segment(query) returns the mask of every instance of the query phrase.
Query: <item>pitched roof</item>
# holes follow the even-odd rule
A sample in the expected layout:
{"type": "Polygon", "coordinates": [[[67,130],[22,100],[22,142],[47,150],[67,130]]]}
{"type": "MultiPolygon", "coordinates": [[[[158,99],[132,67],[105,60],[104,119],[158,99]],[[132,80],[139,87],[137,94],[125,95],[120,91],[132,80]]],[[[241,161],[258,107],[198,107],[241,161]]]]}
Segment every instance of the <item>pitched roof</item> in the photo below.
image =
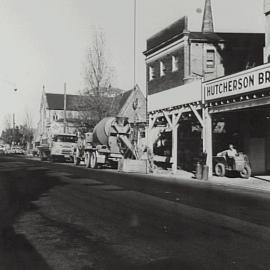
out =
{"type": "Polygon", "coordinates": [[[139,87],[136,84],[136,88],[134,93],[134,87],[130,90],[124,92],[114,98],[113,105],[113,109],[114,115],[122,116],[126,116],[130,118],[129,120],[132,122],[134,121],[134,116],[133,118],[134,110],[129,106],[133,106],[134,99],[137,97],[139,100],[140,105],[137,112],[140,116],[141,123],[146,121],[146,100],[139,87]]]}
{"type": "MultiPolygon", "coordinates": [[[[45,93],[48,106],[48,109],[51,110],[64,110],[64,94],[46,93],[45,93]]],[[[80,95],[71,95],[67,94],[66,97],[66,109],[72,111],[79,111],[84,98],[80,95]]]]}
{"type": "Polygon", "coordinates": [[[113,98],[112,106],[114,114],[117,115],[120,111],[132,93],[133,89],[126,91],[118,95],[113,98]]]}

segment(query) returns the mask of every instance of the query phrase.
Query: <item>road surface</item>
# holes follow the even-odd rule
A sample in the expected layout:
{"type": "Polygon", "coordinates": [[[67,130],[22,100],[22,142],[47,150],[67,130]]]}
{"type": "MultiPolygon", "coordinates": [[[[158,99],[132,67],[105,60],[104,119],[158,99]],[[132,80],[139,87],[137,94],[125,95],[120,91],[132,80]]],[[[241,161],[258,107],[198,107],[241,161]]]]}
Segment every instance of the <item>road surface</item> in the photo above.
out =
{"type": "Polygon", "coordinates": [[[65,164],[55,164],[16,157],[0,157],[0,200],[1,228],[2,234],[0,240],[0,269],[36,269],[78,270],[103,269],[113,270],[154,269],[178,270],[183,269],[270,269],[270,196],[268,192],[213,185],[200,181],[181,181],[176,183],[172,180],[131,174],[123,174],[106,170],[92,170],[65,164]]]}

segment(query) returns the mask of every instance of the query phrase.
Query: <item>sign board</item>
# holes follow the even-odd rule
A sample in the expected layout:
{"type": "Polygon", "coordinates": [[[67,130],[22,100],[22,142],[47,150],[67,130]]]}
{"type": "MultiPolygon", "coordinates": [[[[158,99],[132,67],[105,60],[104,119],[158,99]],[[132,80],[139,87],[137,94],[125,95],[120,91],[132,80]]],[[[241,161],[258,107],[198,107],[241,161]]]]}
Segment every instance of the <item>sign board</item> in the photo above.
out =
{"type": "Polygon", "coordinates": [[[205,100],[208,101],[224,98],[236,95],[243,94],[270,87],[270,64],[266,64],[254,68],[237,73],[227,76],[223,77],[203,83],[203,88],[205,100]]]}

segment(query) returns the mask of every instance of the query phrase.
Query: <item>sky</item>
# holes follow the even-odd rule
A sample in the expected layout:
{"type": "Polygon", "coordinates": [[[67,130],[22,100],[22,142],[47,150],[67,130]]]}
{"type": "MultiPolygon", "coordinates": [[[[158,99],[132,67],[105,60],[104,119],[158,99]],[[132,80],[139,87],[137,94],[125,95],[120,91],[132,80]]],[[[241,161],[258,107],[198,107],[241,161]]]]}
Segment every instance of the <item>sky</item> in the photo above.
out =
{"type": "MultiPolygon", "coordinates": [[[[64,83],[67,82],[67,93],[76,94],[85,87],[84,78],[84,71],[87,48],[90,46],[93,29],[102,29],[106,39],[106,51],[108,63],[115,69],[113,85],[127,91],[134,86],[134,57],[134,0],[4,0],[0,0],[0,131],[5,128],[5,119],[15,115],[16,124],[22,124],[25,118],[26,112],[31,113],[35,125],[39,119],[39,110],[43,84],[46,92],[63,93],[64,83]]],[[[135,48],[136,56],[136,76],[135,81],[145,94],[145,68],[143,51],[146,47],[146,40],[157,32],[183,16],[187,14],[189,30],[200,31],[204,4],[204,0],[136,0],[136,44],[135,48]]],[[[215,31],[222,32],[264,32],[263,0],[212,0],[212,7],[215,31]]]]}

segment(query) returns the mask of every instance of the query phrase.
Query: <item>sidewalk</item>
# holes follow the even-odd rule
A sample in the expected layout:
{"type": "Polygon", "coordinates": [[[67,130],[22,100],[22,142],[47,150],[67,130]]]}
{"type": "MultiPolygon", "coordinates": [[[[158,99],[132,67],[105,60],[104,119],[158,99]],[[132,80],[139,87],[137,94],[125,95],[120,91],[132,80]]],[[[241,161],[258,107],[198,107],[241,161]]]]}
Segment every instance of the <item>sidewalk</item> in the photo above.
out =
{"type": "MultiPolygon", "coordinates": [[[[264,176],[253,176],[248,179],[239,178],[231,177],[221,177],[213,176],[206,180],[200,180],[196,179],[193,173],[182,170],[178,170],[174,175],[171,170],[166,170],[158,169],[153,173],[146,174],[152,178],[157,177],[161,179],[165,177],[166,178],[170,178],[172,182],[182,182],[186,181],[191,182],[195,184],[197,183],[204,184],[210,184],[220,186],[229,187],[248,188],[246,189],[260,190],[270,192],[270,175],[264,176]]],[[[27,157],[34,160],[39,160],[38,158],[27,157]]],[[[142,175],[146,175],[141,173],[131,173],[133,174],[142,175]]],[[[113,172],[119,172],[114,170],[110,170],[113,172]]]]}
{"type": "Polygon", "coordinates": [[[163,177],[168,177],[176,179],[178,181],[187,181],[185,180],[203,183],[204,182],[210,184],[229,187],[229,186],[242,188],[262,190],[265,191],[270,192],[270,175],[264,176],[253,176],[248,179],[244,179],[239,177],[220,177],[214,176],[214,175],[207,180],[200,180],[196,179],[193,173],[182,170],[178,170],[174,175],[171,171],[160,170],[158,170],[151,174],[152,176],[163,177]]]}

